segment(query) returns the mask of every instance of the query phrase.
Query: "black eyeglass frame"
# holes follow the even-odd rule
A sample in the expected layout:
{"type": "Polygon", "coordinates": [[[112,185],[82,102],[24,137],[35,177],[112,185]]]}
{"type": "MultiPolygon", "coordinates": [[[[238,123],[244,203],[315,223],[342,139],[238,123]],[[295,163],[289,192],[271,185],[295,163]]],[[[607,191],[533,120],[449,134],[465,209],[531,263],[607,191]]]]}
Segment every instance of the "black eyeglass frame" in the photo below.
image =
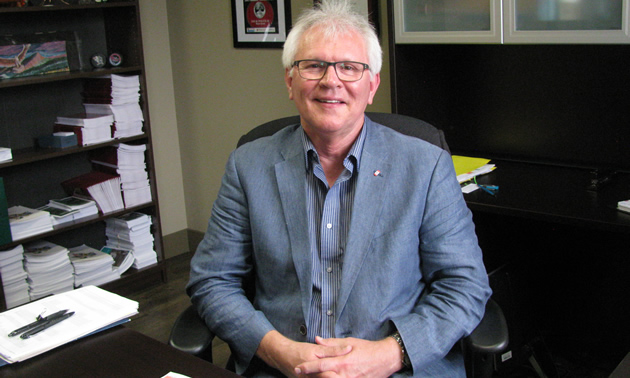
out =
{"type": "Polygon", "coordinates": [[[306,80],[321,80],[325,75],[328,69],[332,65],[339,80],[346,82],[353,82],[361,80],[364,74],[365,70],[369,70],[369,65],[365,63],[353,61],[343,61],[331,62],[315,59],[304,59],[292,62],[292,67],[297,67],[300,77],[306,80]],[[360,77],[356,79],[352,80],[342,79],[338,74],[336,65],[339,63],[349,63],[358,64],[364,67],[360,77]],[[317,62],[322,63],[326,65],[321,76],[317,79],[313,78],[307,78],[302,75],[299,65],[302,62],[317,62]]]}

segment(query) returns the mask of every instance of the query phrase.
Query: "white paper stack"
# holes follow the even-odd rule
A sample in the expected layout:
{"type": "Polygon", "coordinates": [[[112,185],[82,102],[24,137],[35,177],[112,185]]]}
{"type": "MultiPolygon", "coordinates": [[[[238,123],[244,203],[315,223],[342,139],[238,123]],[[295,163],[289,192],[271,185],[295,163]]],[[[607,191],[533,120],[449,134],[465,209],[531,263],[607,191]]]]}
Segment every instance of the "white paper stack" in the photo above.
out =
{"type": "Polygon", "coordinates": [[[619,210],[630,213],[630,200],[622,200],[624,201],[619,201],[617,207],[619,210]]]}
{"type": "Polygon", "coordinates": [[[0,147],[0,162],[3,162],[12,160],[12,152],[11,148],[5,147],[0,147]]]}
{"type": "Polygon", "coordinates": [[[87,335],[123,322],[138,313],[138,302],[127,299],[94,286],[87,286],[82,288],[45,298],[5,312],[0,314],[0,357],[9,363],[13,363],[25,360],[87,335]],[[51,314],[61,310],[66,310],[74,312],[73,316],[26,340],[16,337],[11,338],[7,336],[10,332],[35,320],[37,316],[45,309],[47,314],[51,314]]]}
{"type": "Polygon", "coordinates": [[[53,130],[56,132],[72,132],[76,134],[80,145],[88,145],[100,143],[112,140],[112,129],[114,121],[113,115],[109,114],[96,114],[80,113],[66,116],[58,116],[53,130]]]}
{"type": "Polygon", "coordinates": [[[154,239],[151,233],[151,227],[152,221],[150,216],[142,213],[134,212],[118,218],[111,218],[106,220],[106,225],[107,247],[118,249],[131,249],[135,259],[133,267],[139,269],[157,263],[157,255],[154,249],[154,239]]]}
{"type": "Polygon", "coordinates": [[[102,170],[120,176],[122,193],[126,209],[127,208],[147,203],[152,201],[151,189],[146,166],[145,158],[146,144],[131,145],[122,143],[117,146],[102,150],[100,154],[95,156],[92,161],[95,165],[95,169],[102,170]]]}
{"type": "Polygon", "coordinates": [[[74,289],[74,282],[73,269],[68,254],[68,249],[59,245],[46,241],[37,241],[24,245],[24,255],[25,261],[24,266],[28,275],[29,293],[32,301],[46,296],[50,294],[55,294],[74,289]]]}
{"type": "Polygon", "coordinates": [[[95,201],[90,199],[73,196],[60,199],[49,200],[49,204],[46,206],[53,217],[53,223],[58,224],[79,220],[89,216],[98,214],[98,207],[95,201]],[[56,217],[51,208],[58,209],[62,211],[68,211],[69,215],[62,217],[56,217]]]}
{"type": "Polygon", "coordinates": [[[123,75],[111,75],[111,103],[105,104],[100,104],[84,103],[85,113],[100,114],[111,114],[114,118],[114,138],[123,138],[142,134],[144,118],[139,102],[140,96],[140,83],[138,75],[127,76],[123,75]]]}
{"type": "Polygon", "coordinates": [[[28,289],[27,274],[24,269],[23,262],[24,257],[23,252],[24,250],[22,244],[11,249],[0,252],[0,273],[2,281],[7,308],[11,308],[29,302],[30,298],[28,289]]]}
{"type": "Polygon", "coordinates": [[[31,236],[36,235],[53,230],[53,223],[50,214],[47,212],[22,206],[14,206],[8,209],[11,232],[13,241],[19,240],[31,236]]]}
{"type": "Polygon", "coordinates": [[[69,248],[69,257],[74,269],[74,284],[77,288],[83,286],[94,285],[98,286],[120,278],[119,272],[113,269],[114,260],[111,255],[85,245],[69,248]]]}

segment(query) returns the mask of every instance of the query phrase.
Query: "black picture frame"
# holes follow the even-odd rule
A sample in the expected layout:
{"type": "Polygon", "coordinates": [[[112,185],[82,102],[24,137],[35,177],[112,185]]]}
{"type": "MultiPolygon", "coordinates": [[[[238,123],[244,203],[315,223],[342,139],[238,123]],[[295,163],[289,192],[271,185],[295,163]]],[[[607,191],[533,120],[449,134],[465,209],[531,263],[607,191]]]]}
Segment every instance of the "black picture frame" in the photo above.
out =
{"type": "Polygon", "coordinates": [[[290,0],[232,0],[233,43],[235,48],[282,48],[291,27],[291,11],[290,0]]]}

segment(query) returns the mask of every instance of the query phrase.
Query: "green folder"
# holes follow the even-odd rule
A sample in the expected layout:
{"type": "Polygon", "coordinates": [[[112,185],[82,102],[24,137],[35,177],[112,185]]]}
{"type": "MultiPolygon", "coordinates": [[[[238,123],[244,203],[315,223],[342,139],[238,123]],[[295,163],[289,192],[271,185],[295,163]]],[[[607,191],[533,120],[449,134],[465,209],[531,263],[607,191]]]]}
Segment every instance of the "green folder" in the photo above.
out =
{"type": "Polygon", "coordinates": [[[4,186],[4,182],[2,177],[0,177],[0,246],[11,242],[12,238],[9,219],[8,212],[8,204],[4,186]]]}

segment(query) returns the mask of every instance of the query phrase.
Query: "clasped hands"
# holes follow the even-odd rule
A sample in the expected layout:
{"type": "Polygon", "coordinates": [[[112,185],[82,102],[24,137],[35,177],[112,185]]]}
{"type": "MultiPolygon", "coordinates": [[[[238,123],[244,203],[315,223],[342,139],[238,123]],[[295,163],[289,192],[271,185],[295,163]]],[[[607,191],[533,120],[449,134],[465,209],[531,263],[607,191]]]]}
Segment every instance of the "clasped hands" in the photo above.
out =
{"type": "Polygon", "coordinates": [[[270,331],[262,340],[256,354],[265,362],[288,376],[301,377],[309,376],[326,377],[356,377],[360,376],[381,377],[388,377],[402,368],[402,352],[397,342],[391,336],[377,342],[354,338],[338,338],[324,339],[316,336],[315,344],[299,342],[288,339],[276,331],[270,331]]]}

